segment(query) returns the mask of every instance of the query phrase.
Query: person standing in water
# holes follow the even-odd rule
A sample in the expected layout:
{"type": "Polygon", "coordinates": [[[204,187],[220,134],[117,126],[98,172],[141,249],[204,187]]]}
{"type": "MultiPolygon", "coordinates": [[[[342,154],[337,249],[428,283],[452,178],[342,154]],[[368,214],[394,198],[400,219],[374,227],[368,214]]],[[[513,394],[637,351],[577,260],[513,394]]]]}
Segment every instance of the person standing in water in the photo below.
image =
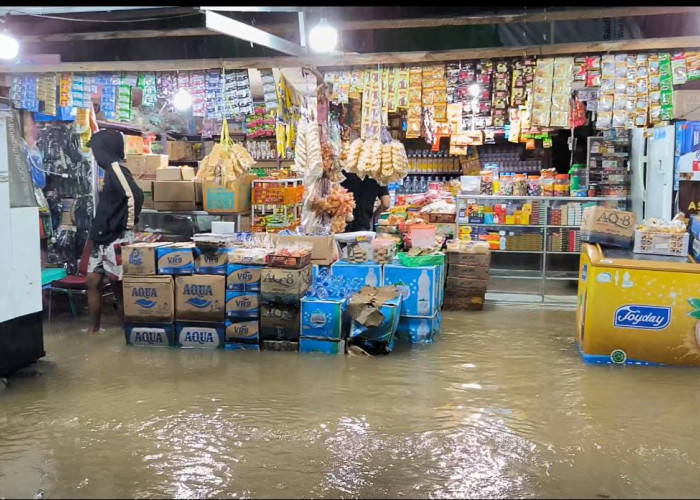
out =
{"type": "Polygon", "coordinates": [[[143,193],[134,180],[131,173],[122,163],[125,159],[124,149],[124,139],[121,133],[113,130],[102,130],[93,135],[88,145],[91,149],[97,163],[104,172],[104,180],[87,244],[92,246],[87,275],[88,305],[93,333],[100,330],[103,280],[108,279],[111,283],[114,294],[123,306],[121,281],[123,274],[121,247],[133,243],[133,234],[132,230],[139,219],[144,199],[143,193]]]}

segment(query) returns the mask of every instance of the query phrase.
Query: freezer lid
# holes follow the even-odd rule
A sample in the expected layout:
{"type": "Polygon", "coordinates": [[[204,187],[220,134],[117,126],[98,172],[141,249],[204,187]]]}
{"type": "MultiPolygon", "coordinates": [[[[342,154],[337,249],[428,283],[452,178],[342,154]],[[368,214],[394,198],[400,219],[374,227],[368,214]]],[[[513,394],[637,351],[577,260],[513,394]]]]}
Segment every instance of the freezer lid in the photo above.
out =
{"type": "Polygon", "coordinates": [[[614,248],[603,248],[598,244],[583,243],[581,251],[587,255],[592,265],[610,268],[617,268],[649,270],[695,273],[700,273],[700,264],[693,262],[689,256],[683,257],[676,257],[635,253],[629,250],[614,248]]]}

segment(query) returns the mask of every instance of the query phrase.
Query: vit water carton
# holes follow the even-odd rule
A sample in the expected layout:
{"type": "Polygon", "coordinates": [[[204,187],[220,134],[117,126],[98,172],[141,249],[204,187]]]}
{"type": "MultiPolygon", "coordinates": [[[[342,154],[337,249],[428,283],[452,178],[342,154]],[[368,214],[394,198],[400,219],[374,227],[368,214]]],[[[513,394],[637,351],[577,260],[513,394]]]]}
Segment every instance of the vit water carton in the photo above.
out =
{"type": "Polygon", "coordinates": [[[227,278],[226,285],[227,290],[238,291],[245,291],[260,292],[260,285],[263,266],[250,265],[246,264],[234,264],[228,263],[226,269],[227,278]]]}
{"type": "Polygon", "coordinates": [[[255,292],[226,291],[226,314],[227,318],[238,319],[256,319],[260,316],[259,294],[255,292]]]}
{"type": "Polygon", "coordinates": [[[157,248],[156,253],[158,260],[158,274],[169,275],[189,275],[194,273],[194,256],[193,252],[194,248],[194,243],[174,243],[167,246],[157,248]]]}
{"type": "Polygon", "coordinates": [[[172,322],[175,316],[174,288],[172,276],[124,276],[123,283],[124,318],[127,323],[133,323],[172,322]]]}
{"type": "Polygon", "coordinates": [[[185,348],[197,348],[210,349],[223,348],[225,343],[225,324],[222,322],[200,322],[178,321],[175,324],[176,335],[175,342],[176,347],[185,348]]]}
{"type": "Polygon", "coordinates": [[[432,318],[439,309],[440,295],[440,287],[439,282],[441,271],[438,266],[408,267],[393,265],[384,265],[384,286],[397,285],[403,298],[401,316],[411,316],[432,318]]]}
{"type": "Polygon", "coordinates": [[[149,323],[145,324],[125,324],[125,330],[126,344],[131,345],[155,347],[165,347],[174,346],[174,327],[173,323],[149,323]]]}
{"type": "Polygon", "coordinates": [[[190,276],[178,276],[175,280],[176,285],[175,290],[176,320],[225,322],[225,277],[213,275],[192,275],[190,276]]]}
{"type": "Polygon", "coordinates": [[[345,340],[329,340],[301,337],[299,341],[299,353],[309,353],[318,352],[326,354],[345,354],[345,340]]]}
{"type": "Polygon", "coordinates": [[[308,297],[304,297],[301,301],[301,330],[300,335],[303,337],[311,337],[321,339],[327,339],[340,340],[343,336],[343,314],[345,301],[335,300],[320,300],[308,297]]]}
{"type": "Polygon", "coordinates": [[[382,280],[382,265],[370,263],[358,264],[354,264],[342,261],[334,263],[331,267],[331,272],[333,276],[343,276],[347,282],[351,282],[353,279],[358,278],[362,280],[364,285],[376,287],[381,286],[382,280]]]}
{"type": "Polygon", "coordinates": [[[241,321],[233,321],[227,320],[225,324],[226,326],[226,342],[229,343],[233,342],[248,343],[248,344],[253,343],[257,344],[259,340],[259,321],[257,320],[241,321]]]}
{"type": "Polygon", "coordinates": [[[200,274],[227,275],[228,255],[231,249],[225,248],[219,248],[212,251],[205,252],[201,249],[195,246],[194,250],[195,262],[195,273],[200,274]]]}
{"type": "Polygon", "coordinates": [[[410,317],[404,316],[400,318],[395,337],[397,342],[401,342],[415,344],[423,344],[432,342],[435,336],[439,333],[441,324],[441,312],[436,312],[433,318],[428,318],[410,317]]]}

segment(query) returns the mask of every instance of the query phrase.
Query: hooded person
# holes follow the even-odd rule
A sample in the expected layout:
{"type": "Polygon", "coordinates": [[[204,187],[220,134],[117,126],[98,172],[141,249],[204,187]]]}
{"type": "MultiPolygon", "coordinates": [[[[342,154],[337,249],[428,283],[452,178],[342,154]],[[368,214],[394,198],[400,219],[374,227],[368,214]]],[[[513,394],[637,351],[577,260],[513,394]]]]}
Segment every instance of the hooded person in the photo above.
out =
{"type": "Polygon", "coordinates": [[[121,133],[113,130],[102,130],[93,135],[88,144],[98,165],[104,172],[103,188],[100,192],[95,214],[90,231],[88,245],[92,245],[87,277],[88,303],[94,333],[100,329],[102,297],[102,285],[105,278],[111,281],[113,291],[118,298],[122,298],[121,280],[123,275],[121,248],[133,242],[133,229],[139,218],[143,203],[143,193],[134,180],[132,174],[122,163],[125,159],[124,150],[124,140],[121,133]]]}

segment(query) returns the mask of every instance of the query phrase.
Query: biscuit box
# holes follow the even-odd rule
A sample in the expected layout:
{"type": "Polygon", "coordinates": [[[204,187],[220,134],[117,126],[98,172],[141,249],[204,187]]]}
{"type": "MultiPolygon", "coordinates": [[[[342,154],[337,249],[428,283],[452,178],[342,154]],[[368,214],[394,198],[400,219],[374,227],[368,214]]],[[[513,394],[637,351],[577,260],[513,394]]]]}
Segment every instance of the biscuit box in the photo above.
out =
{"type": "Polygon", "coordinates": [[[194,273],[194,256],[193,252],[194,248],[194,243],[175,243],[162,247],[156,249],[157,260],[158,258],[157,270],[158,274],[169,275],[189,275],[194,273]]]}
{"type": "Polygon", "coordinates": [[[178,276],[175,280],[175,292],[176,320],[225,322],[225,277],[213,275],[192,275],[190,276],[178,276]]]}
{"type": "Polygon", "coordinates": [[[228,256],[230,249],[226,248],[220,248],[209,251],[205,251],[197,247],[194,248],[195,264],[195,273],[200,274],[227,275],[228,256]]]}
{"type": "Polygon", "coordinates": [[[258,343],[259,339],[259,322],[256,318],[255,320],[233,322],[229,320],[226,321],[226,343],[234,342],[258,343]]]}
{"type": "Polygon", "coordinates": [[[398,265],[384,265],[384,286],[397,285],[403,298],[401,316],[415,316],[432,318],[439,309],[440,295],[440,287],[439,283],[441,271],[439,266],[409,267],[398,265]]]}
{"type": "Polygon", "coordinates": [[[254,292],[226,291],[226,317],[234,319],[247,319],[258,318],[260,314],[259,299],[259,294],[254,292]]]}
{"type": "Polygon", "coordinates": [[[124,316],[125,322],[130,323],[173,322],[175,315],[174,288],[172,276],[124,276],[122,284],[123,288],[124,316]]]}
{"type": "Polygon", "coordinates": [[[245,291],[260,292],[261,286],[261,277],[263,266],[250,265],[244,264],[234,264],[228,263],[226,269],[227,278],[226,285],[227,290],[238,291],[245,291]]]}
{"type": "Polygon", "coordinates": [[[165,347],[174,346],[174,323],[148,323],[146,324],[125,324],[125,329],[126,345],[157,347],[165,347]]]}
{"type": "Polygon", "coordinates": [[[175,342],[176,347],[185,348],[195,348],[210,349],[223,348],[225,343],[225,324],[222,322],[201,322],[177,321],[175,324],[176,335],[175,342]]]}

